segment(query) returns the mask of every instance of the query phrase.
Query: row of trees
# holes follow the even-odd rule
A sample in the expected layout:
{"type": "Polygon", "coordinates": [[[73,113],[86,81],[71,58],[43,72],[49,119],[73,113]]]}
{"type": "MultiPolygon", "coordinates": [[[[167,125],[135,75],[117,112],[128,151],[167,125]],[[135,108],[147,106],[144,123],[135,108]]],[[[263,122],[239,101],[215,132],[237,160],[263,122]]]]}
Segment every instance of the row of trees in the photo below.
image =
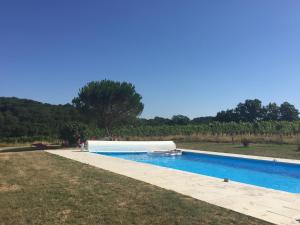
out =
{"type": "Polygon", "coordinates": [[[138,119],[138,121],[137,121],[139,125],[158,126],[165,125],[182,125],[195,124],[193,125],[200,124],[204,124],[209,123],[215,121],[215,118],[213,117],[207,116],[209,117],[197,117],[193,119],[190,119],[189,117],[182,115],[174,115],[171,119],[167,118],[159,117],[155,117],[152,119],[138,119]]]}
{"type": "Polygon", "coordinates": [[[295,107],[295,106],[287,102],[282,103],[279,107],[276,103],[270,103],[264,107],[261,101],[257,99],[252,100],[247,100],[243,103],[239,103],[236,108],[223,111],[217,113],[216,117],[198,117],[191,120],[189,117],[182,115],[174,115],[171,119],[159,117],[155,117],[154,119],[141,119],[139,124],[152,126],[167,125],[193,125],[209,123],[214,122],[247,122],[270,121],[294,121],[299,120],[299,111],[295,107]]]}
{"type": "Polygon", "coordinates": [[[299,134],[299,112],[294,106],[286,102],[278,106],[274,102],[264,107],[259,99],[247,100],[243,103],[238,104],[235,109],[219,112],[216,117],[200,117],[191,119],[183,115],[175,115],[171,119],[160,117],[156,117],[152,119],[138,119],[144,107],[141,95],[136,92],[135,88],[132,84],[125,82],[118,82],[107,80],[90,82],[79,90],[78,96],[73,99],[72,104],[60,105],[51,105],[29,100],[13,98],[0,98],[0,138],[21,137],[47,137],[67,139],[72,143],[79,138],[83,139],[93,137],[116,136],[143,136],[158,136],[180,134],[196,134],[200,133],[219,134],[237,134],[248,132],[251,134],[256,132],[260,133],[273,134],[280,131],[280,134],[299,134]]]}
{"type": "Polygon", "coordinates": [[[295,106],[287,102],[282,103],[279,107],[276,103],[270,103],[266,106],[262,106],[262,102],[257,99],[252,100],[247,100],[243,103],[239,103],[236,108],[227,110],[226,111],[222,111],[218,113],[215,119],[216,121],[225,122],[246,122],[267,121],[294,121],[299,119],[299,111],[295,107],[295,106]]]}
{"type": "Polygon", "coordinates": [[[141,119],[139,124],[152,126],[167,125],[193,125],[209,123],[214,122],[247,122],[270,121],[295,121],[299,120],[299,111],[295,107],[295,106],[287,102],[282,103],[279,107],[276,103],[270,103],[264,107],[261,101],[257,99],[252,100],[247,100],[243,103],[239,103],[236,108],[223,111],[217,113],[216,117],[198,117],[191,120],[189,117],[182,115],[174,115],[171,119],[159,117],[155,117],[154,119],[141,119]]]}

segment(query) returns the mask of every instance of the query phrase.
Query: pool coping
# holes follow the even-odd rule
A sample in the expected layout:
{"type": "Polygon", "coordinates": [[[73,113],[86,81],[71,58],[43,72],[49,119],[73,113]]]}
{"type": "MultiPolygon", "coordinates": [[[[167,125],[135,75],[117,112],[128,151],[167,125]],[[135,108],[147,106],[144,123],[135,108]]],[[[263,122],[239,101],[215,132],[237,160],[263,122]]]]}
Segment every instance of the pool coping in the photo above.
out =
{"type": "MultiPolygon", "coordinates": [[[[165,189],[172,190],[185,195],[225,208],[267,221],[276,224],[300,224],[296,220],[300,218],[300,194],[290,193],[231,181],[227,183],[223,182],[222,179],[207,176],[169,168],[162,167],[150,164],[142,163],[124,159],[87,152],[82,152],[77,149],[70,150],[47,150],[47,152],[58,155],[126,176],[158,186],[165,189]]],[[[209,152],[193,150],[183,149],[184,151],[207,154],[209,152]]],[[[238,154],[229,154],[225,153],[226,156],[240,157],[238,154]]],[[[268,158],[269,160],[273,159],[268,157],[256,157],[255,155],[254,159],[268,158]]],[[[243,158],[254,158],[252,157],[242,157],[243,158]]]]}

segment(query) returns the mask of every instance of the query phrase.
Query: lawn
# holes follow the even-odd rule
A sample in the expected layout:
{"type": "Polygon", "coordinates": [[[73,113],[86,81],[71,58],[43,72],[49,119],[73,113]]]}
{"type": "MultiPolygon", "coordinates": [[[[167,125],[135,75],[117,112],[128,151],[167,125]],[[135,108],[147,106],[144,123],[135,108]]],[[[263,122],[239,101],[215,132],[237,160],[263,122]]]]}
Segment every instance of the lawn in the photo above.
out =
{"type": "Polygon", "coordinates": [[[178,148],[184,148],[198,150],[209,151],[220,152],[240,154],[250,155],[263,156],[281,158],[297,159],[300,160],[300,151],[296,145],[292,145],[284,144],[281,145],[277,144],[252,144],[248,147],[244,147],[240,144],[223,143],[203,142],[176,142],[178,148]]]}
{"type": "Polygon", "coordinates": [[[147,224],[226,224],[266,224],[268,223],[200,201],[129,178],[77,162],[40,151],[27,151],[23,152],[0,153],[0,224],[74,224],[101,224],[105,225],[114,224],[136,224],[140,225],[147,224]]]}

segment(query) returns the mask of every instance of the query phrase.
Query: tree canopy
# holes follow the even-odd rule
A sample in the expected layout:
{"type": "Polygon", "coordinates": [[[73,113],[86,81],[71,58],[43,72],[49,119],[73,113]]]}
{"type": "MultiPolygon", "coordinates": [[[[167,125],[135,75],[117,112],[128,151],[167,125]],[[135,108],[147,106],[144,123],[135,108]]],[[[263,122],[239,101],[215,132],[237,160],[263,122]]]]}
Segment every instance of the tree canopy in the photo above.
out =
{"type": "Polygon", "coordinates": [[[79,90],[78,96],[72,100],[74,106],[88,118],[94,122],[96,122],[99,127],[104,127],[106,131],[108,136],[112,136],[112,131],[113,127],[126,123],[135,119],[142,113],[144,106],[141,100],[142,98],[140,94],[136,92],[135,87],[133,84],[125,82],[120,82],[108,80],[104,80],[100,81],[94,81],[89,83],[79,90]]]}
{"type": "Polygon", "coordinates": [[[174,115],[172,118],[173,124],[178,125],[187,125],[190,121],[190,120],[187,116],[181,115],[174,115]]]}
{"type": "Polygon", "coordinates": [[[287,102],[283,102],[285,103],[281,104],[279,111],[280,111],[280,119],[282,120],[289,121],[293,121],[299,119],[299,112],[295,107],[295,106],[287,102]]]}
{"type": "Polygon", "coordinates": [[[263,110],[264,120],[269,121],[277,121],[281,119],[280,107],[275,103],[269,103],[268,105],[263,108],[263,110]]]}

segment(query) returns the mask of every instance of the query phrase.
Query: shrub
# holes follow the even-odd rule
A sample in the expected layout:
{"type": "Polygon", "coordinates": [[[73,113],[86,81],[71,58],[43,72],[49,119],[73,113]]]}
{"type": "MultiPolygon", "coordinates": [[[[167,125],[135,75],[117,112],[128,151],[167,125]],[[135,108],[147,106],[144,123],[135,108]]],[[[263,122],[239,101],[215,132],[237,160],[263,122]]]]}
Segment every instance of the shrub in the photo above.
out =
{"type": "Polygon", "coordinates": [[[243,138],[241,141],[241,142],[244,147],[248,147],[250,144],[250,140],[246,138],[243,138]]]}
{"type": "Polygon", "coordinates": [[[83,124],[75,122],[71,123],[67,123],[60,131],[60,138],[67,142],[67,145],[71,146],[75,146],[76,145],[78,140],[85,140],[87,137],[87,126],[83,124]]]}

